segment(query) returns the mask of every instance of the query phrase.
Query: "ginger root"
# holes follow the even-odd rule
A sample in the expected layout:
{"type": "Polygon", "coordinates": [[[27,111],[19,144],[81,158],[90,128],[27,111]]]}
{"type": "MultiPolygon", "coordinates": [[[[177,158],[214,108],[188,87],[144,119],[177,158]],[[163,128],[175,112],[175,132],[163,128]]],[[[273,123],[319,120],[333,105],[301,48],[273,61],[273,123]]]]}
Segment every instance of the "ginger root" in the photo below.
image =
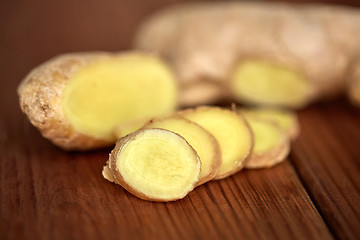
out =
{"type": "Polygon", "coordinates": [[[294,112],[281,109],[267,108],[253,108],[241,109],[240,107],[239,111],[247,117],[255,118],[269,121],[274,123],[281,130],[287,134],[289,139],[293,141],[297,138],[300,132],[300,125],[296,113],[294,112]]]}
{"type": "Polygon", "coordinates": [[[254,61],[244,61],[237,65],[231,79],[231,88],[237,101],[254,104],[262,106],[264,105],[292,107],[300,107],[305,105],[310,98],[310,94],[312,90],[311,84],[302,75],[291,69],[266,62],[253,60],[254,61]]]}
{"type": "Polygon", "coordinates": [[[32,71],[22,82],[18,88],[21,109],[25,112],[32,124],[40,130],[43,136],[49,139],[55,144],[66,150],[87,150],[112,145],[116,139],[113,133],[115,126],[125,126],[127,132],[127,128],[137,122],[159,116],[167,115],[173,112],[177,106],[178,96],[176,80],[166,64],[155,56],[138,52],[110,53],[95,52],[93,53],[76,53],[63,55],[50,60],[32,71]]]}
{"type": "Polygon", "coordinates": [[[234,111],[217,107],[198,107],[193,109],[189,109],[178,112],[179,115],[200,125],[212,134],[218,142],[220,146],[221,156],[222,162],[219,170],[214,179],[220,179],[228,176],[241,170],[245,164],[252,150],[253,144],[253,134],[246,121],[241,115],[234,111]]]}
{"type": "Polygon", "coordinates": [[[105,179],[121,185],[135,195],[143,199],[157,201],[169,201],[183,198],[191,189],[212,179],[221,179],[236,173],[245,167],[250,169],[271,167],[285,160],[290,150],[290,139],[295,139],[299,132],[298,121],[295,114],[288,111],[276,109],[236,109],[235,104],[232,110],[218,107],[204,106],[182,110],[171,116],[153,119],[149,121],[139,130],[119,139],[115,148],[111,153],[110,158],[103,170],[103,175],[105,179]],[[193,171],[199,171],[195,181],[193,171]],[[201,167],[194,163],[195,159],[200,163],[201,167]],[[174,168],[173,161],[180,162],[174,168]],[[185,172],[191,174],[186,176],[185,172]]]}
{"type": "Polygon", "coordinates": [[[249,114],[244,113],[244,114],[254,134],[254,147],[251,155],[249,160],[244,167],[249,168],[260,168],[271,167],[275,165],[284,160],[287,156],[290,150],[290,142],[288,134],[275,124],[275,123],[263,118],[259,118],[253,115],[249,114]]]}
{"type": "Polygon", "coordinates": [[[184,197],[198,184],[201,165],[199,158],[196,152],[183,137],[173,132],[163,129],[142,129],[118,140],[114,149],[111,153],[108,164],[103,171],[104,177],[120,185],[136,196],[142,199],[154,201],[173,201],[184,197]]]}
{"type": "Polygon", "coordinates": [[[201,163],[201,168],[198,185],[202,184],[214,178],[218,171],[222,162],[221,157],[220,147],[218,143],[212,134],[199,125],[186,119],[176,116],[171,117],[154,119],[147,123],[143,128],[159,128],[169,130],[174,132],[180,135],[185,138],[188,142],[195,150],[199,156],[201,163]]]}
{"type": "MultiPolygon", "coordinates": [[[[138,49],[155,52],[164,57],[174,69],[181,86],[180,102],[182,106],[190,106],[200,104],[213,104],[224,98],[244,103],[265,106],[277,106],[297,109],[305,106],[319,99],[325,99],[336,96],[344,90],[348,76],[358,64],[353,64],[360,56],[360,11],[356,8],[316,4],[300,5],[281,3],[253,2],[212,2],[180,4],[163,9],[151,16],[142,24],[136,36],[134,45],[138,49]]],[[[351,93],[351,99],[358,99],[357,89],[351,93]]],[[[358,86],[355,82],[348,85],[358,86]]]]}

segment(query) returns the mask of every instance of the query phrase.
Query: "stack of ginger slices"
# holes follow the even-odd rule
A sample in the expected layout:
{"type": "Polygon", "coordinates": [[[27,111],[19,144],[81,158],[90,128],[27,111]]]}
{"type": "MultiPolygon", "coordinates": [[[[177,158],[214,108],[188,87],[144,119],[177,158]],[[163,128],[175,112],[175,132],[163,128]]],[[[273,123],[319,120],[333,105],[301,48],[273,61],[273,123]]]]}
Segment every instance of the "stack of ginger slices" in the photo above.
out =
{"type": "Polygon", "coordinates": [[[282,110],[270,109],[230,109],[208,106],[202,106],[194,108],[182,110],[171,116],[152,119],[147,122],[138,130],[125,136],[122,136],[126,129],[117,128],[115,134],[119,139],[111,153],[109,160],[103,170],[103,175],[107,180],[119,184],[133,194],[142,199],[153,201],[174,201],[184,197],[197,186],[212,180],[224,178],[236,173],[245,168],[260,168],[271,167],[285,160],[290,150],[291,141],[295,140],[299,133],[299,126],[297,118],[294,113],[282,110]]]}

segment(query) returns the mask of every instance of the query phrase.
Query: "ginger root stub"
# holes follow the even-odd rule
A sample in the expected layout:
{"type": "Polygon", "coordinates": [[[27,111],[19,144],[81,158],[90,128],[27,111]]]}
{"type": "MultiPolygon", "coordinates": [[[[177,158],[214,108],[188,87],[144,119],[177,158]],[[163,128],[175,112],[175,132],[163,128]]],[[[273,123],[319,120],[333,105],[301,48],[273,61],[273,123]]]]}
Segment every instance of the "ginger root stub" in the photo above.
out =
{"type": "MultiPolygon", "coordinates": [[[[345,88],[349,73],[353,72],[360,65],[354,61],[360,58],[360,12],[359,8],[321,4],[301,4],[277,3],[258,1],[226,1],[222,2],[181,3],[163,9],[150,16],[140,27],[135,39],[134,45],[138,49],[155,52],[166,58],[174,69],[179,80],[181,89],[180,102],[181,106],[191,106],[201,104],[213,104],[224,98],[253,105],[282,107],[298,109],[320,99],[325,99],[339,95],[345,88]]],[[[360,105],[359,90],[349,92],[351,100],[360,105]]],[[[357,83],[349,83],[350,90],[357,87],[357,83]]]]}
{"type": "Polygon", "coordinates": [[[110,145],[114,143],[116,139],[113,133],[115,126],[130,126],[144,119],[167,115],[173,112],[177,105],[177,85],[173,75],[165,63],[155,56],[139,52],[109,53],[95,52],[93,53],[81,53],[65,54],[50,60],[32,71],[22,82],[18,89],[21,108],[27,115],[32,124],[40,130],[43,136],[49,139],[54,143],[64,149],[73,150],[86,150],[110,145]]]}
{"type": "Polygon", "coordinates": [[[183,198],[196,186],[199,180],[201,165],[199,158],[196,152],[183,137],[173,132],[163,129],[143,129],[119,139],[114,149],[111,153],[109,160],[108,165],[104,167],[103,175],[107,179],[121,185],[127,190],[138,197],[146,200],[157,201],[171,201],[183,198]]]}

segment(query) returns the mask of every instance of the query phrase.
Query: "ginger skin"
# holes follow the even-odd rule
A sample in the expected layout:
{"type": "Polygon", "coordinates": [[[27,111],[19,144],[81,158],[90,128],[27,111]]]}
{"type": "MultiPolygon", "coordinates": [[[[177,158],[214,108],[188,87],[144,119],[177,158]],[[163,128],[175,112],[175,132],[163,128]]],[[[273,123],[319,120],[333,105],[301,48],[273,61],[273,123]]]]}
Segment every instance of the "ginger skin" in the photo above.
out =
{"type": "Polygon", "coordinates": [[[297,4],[251,1],[231,1],[226,2],[180,3],[161,10],[150,16],[140,27],[136,35],[134,44],[137,49],[155,52],[167,59],[178,77],[181,90],[180,99],[182,106],[188,106],[213,104],[225,99],[251,105],[284,107],[294,109],[302,108],[315,101],[338,97],[345,89],[354,103],[359,103],[359,90],[349,92],[346,86],[358,86],[355,82],[347,84],[348,74],[360,65],[354,62],[360,58],[360,12],[358,8],[323,4],[297,4]]]}

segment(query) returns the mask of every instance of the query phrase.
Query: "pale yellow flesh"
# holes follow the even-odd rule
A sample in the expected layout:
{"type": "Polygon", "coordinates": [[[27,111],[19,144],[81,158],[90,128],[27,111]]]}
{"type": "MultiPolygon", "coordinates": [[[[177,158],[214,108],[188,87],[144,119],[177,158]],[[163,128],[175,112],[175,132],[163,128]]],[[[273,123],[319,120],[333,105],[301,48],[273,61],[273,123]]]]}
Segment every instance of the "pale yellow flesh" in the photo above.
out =
{"type": "Polygon", "coordinates": [[[216,177],[223,176],[237,168],[242,161],[246,158],[252,146],[252,135],[250,130],[242,118],[235,113],[229,110],[209,107],[210,108],[200,108],[193,111],[185,111],[181,113],[183,117],[200,125],[211,133],[219,143],[221,151],[222,163],[216,177]]]}
{"type": "Polygon", "coordinates": [[[252,109],[241,109],[240,112],[241,112],[247,116],[252,116],[258,118],[267,120],[276,123],[279,128],[283,131],[289,134],[296,128],[297,128],[298,123],[297,122],[297,118],[295,113],[290,111],[276,109],[266,108],[254,108],[252,109]]]}
{"type": "Polygon", "coordinates": [[[245,115],[252,130],[254,134],[254,144],[253,153],[256,154],[262,154],[273,149],[281,144],[284,140],[284,134],[286,134],[275,125],[273,123],[266,120],[255,118],[249,115],[245,115]]]}
{"type": "Polygon", "coordinates": [[[200,181],[204,178],[208,176],[213,170],[214,164],[218,160],[216,154],[216,149],[214,149],[214,144],[213,139],[209,133],[202,127],[188,120],[176,117],[167,117],[169,118],[155,119],[150,123],[145,125],[145,128],[160,128],[169,130],[179,134],[186,139],[191,146],[195,149],[199,156],[201,163],[200,181]]]}
{"type": "Polygon", "coordinates": [[[297,72],[286,67],[277,65],[262,61],[256,60],[249,61],[245,61],[238,64],[235,69],[231,81],[231,89],[237,98],[253,104],[264,105],[282,106],[296,108],[301,107],[307,103],[310,93],[312,89],[311,85],[304,76],[297,72]]]}
{"type": "Polygon", "coordinates": [[[143,119],[138,119],[130,122],[124,123],[121,124],[116,126],[113,132],[114,136],[118,139],[127,135],[138,130],[147,122],[152,118],[145,118],[143,119]]]}
{"type": "Polygon", "coordinates": [[[163,129],[147,129],[141,131],[124,145],[122,149],[117,156],[117,160],[116,165],[124,181],[131,187],[140,193],[154,199],[161,199],[165,200],[182,198],[193,189],[195,183],[197,182],[200,171],[200,162],[196,153],[185,140],[185,139],[174,133],[163,129]]]}
{"type": "Polygon", "coordinates": [[[116,126],[123,124],[127,124],[140,119],[166,115],[170,113],[175,109],[177,100],[177,87],[174,79],[170,71],[157,59],[151,56],[135,54],[126,54],[121,56],[109,58],[89,65],[81,69],[70,78],[68,83],[64,90],[63,95],[62,104],[65,117],[77,131],[86,135],[105,140],[114,140],[113,131],[116,126]]]}

